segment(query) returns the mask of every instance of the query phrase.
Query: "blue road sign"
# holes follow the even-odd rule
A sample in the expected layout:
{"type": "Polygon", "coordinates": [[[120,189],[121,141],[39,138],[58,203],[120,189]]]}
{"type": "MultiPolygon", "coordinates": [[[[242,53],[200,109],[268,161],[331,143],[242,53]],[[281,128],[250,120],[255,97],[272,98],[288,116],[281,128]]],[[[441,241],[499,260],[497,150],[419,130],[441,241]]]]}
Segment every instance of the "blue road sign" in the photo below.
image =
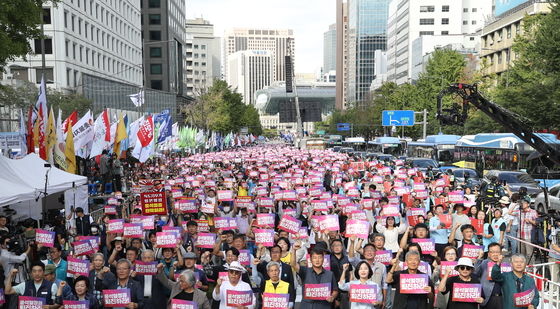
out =
{"type": "Polygon", "coordinates": [[[413,126],[415,122],[415,112],[411,110],[397,110],[393,111],[382,111],[382,126],[413,126]]]}
{"type": "Polygon", "coordinates": [[[337,131],[350,131],[351,129],[351,124],[349,123],[337,123],[337,131]]]}

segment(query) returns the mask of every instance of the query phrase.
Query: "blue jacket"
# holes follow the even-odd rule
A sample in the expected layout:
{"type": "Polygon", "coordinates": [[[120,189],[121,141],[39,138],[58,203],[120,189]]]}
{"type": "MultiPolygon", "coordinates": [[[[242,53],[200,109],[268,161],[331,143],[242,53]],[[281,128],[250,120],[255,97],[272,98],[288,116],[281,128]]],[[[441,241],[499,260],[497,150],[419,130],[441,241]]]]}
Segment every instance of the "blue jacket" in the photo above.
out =
{"type": "MultiPolygon", "coordinates": [[[[514,294],[518,293],[516,285],[516,280],[519,278],[512,272],[501,273],[500,266],[496,264],[492,269],[491,275],[493,280],[502,284],[502,288],[503,306],[504,309],[509,309],[528,308],[526,307],[514,307],[514,294]]],[[[536,288],[534,279],[530,277],[526,274],[522,274],[524,275],[520,278],[521,282],[521,292],[529,290],[534,289],[535,295],[533,299],[532,304],[536,309],[539,304],[539,293],[537,288],[536,288]]]]}

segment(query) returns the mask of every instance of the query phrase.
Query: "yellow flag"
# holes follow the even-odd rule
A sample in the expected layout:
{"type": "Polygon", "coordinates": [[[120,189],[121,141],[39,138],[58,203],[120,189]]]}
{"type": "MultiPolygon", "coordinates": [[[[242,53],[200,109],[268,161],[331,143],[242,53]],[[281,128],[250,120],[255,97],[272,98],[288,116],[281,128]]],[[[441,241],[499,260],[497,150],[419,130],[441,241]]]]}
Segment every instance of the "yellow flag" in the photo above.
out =
{"type": "Polygon", "coordinates": [[[35,147],[39,147],[39,121],[35,121],[35,123],[33,125],[33,135],[34,143],[35,147]]]}
{"type": "Polygon", "coordinates": [[[56,132],[55,125],[54,113],[52,107],[51,107],[48,119],[47,128],[46,142],[47,148],[46,147],[47,153],[47,160],[51,162],[53,161],[53,148],[56,146],[57,142],[56,132]]]}
{"type": "Polygon", "coordinates": [[[121,152],[120,145],[121,141],[127,138],[127,132],[123,114],[121,114],[119,121],[117,125],[117,126],[114,145],[113,152],[118,156],[116,157],[120,157],[121,152]]]}
{"type": "Polygon", "coordinates": [[[67,164],[66,171],[72,173],[76,174],[76,160],[74,148],[73,130],[71,120],[69,122],[67,135],[66,138],[65,152],[66,162],[67,164]]]}

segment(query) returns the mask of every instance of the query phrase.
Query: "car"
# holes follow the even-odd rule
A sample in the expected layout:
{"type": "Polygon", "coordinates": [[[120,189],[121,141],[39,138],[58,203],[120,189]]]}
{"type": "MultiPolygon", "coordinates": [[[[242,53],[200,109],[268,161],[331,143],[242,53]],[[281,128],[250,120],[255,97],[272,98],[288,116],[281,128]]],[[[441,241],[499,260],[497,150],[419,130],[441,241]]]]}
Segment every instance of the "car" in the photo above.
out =
{"type": "Polygon", "coordinates": [[[335,146],[331,148],[333,152],[340,152],[340,151],[342,147],[343,146],[335,146]]]}
{"type": "Polygon", "coordinates": [[[354,149],[350,147],[344,147],[340,148],[339,152],[342,153],[350,153],[354,151],[354,149]]]}
{"type": "Polygon", "coordinates": [[[365,158],[366,152],[360,151],[353,151],[348,154],[355,158],[360,159],[361,159],[365,158]]]}
{"type": "Polygon", "coordinates": [[[479,174],[476,170],[467,168],[461,168],[455,167],[449,168],[445,167],[441,167],[440,170],[444,173],[446,173],[451,170],[455,178],[458,183],[465,183],[465,176],[467,175],[470,180],[472,184],[472,186],[480,186],[481,180],[481,178],[479,174]]]}
{"type": "Polygon", "coordinates": [[[547,206],[544,192],[539,193],[535,198],[534,203],[537,211],[541,212],[545,212],[551,210],[560,211],[560,184],[557,184],[548,189],[548,208],[547,206]]]}
{"type": "Polygon", "coordinates": [[[491,177],[496,176],[500,184],[507,184],[512,192],[518,192],[521,187],[527,188],[527,192],[529,196],[534,197],[538,194],[542,192],[542,188],[538,184],[530,175],[525,172],[519,171],[509,171],[491,170],[483,177],[487,183],[491,177]]]}
{"type": "Polygon", "coordinates": [[[439,173],[439,166],[438,162],[432,159],[426,158],[406,158],[406,163],[412,165],[410,166],[415,167],[422,171],[428,170],[428,166],[432,168],[434,172],[438,171],[439,173]]]}
{"type": "Polygon", "coordinates": [[[393,161],[397,159],[392,155],[388,154],[387,154],[380,154],[377,156],[377,160],[382,161],[393,161]]]}

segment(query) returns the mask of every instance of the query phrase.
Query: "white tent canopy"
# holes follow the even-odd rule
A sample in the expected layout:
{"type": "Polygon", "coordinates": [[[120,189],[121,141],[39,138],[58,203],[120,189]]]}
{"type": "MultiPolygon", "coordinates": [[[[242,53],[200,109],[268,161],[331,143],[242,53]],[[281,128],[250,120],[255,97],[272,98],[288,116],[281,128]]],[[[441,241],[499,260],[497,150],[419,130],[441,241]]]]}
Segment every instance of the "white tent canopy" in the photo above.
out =
{"type": "Polygon", "coordinates": [[[82,176],[69,173],[54,167],[48,168],[43,165],[48,162],[43,160],[36,154],[32,153],[21,159],[17,160],[13,160],[0,155],[0,206],[6,205],[37,198],[40,196],[45,189],[45,176],[48,171],[48,180],[46,193],[51,194],[61,192],[87,183],[87,178],[82,176]]]}

